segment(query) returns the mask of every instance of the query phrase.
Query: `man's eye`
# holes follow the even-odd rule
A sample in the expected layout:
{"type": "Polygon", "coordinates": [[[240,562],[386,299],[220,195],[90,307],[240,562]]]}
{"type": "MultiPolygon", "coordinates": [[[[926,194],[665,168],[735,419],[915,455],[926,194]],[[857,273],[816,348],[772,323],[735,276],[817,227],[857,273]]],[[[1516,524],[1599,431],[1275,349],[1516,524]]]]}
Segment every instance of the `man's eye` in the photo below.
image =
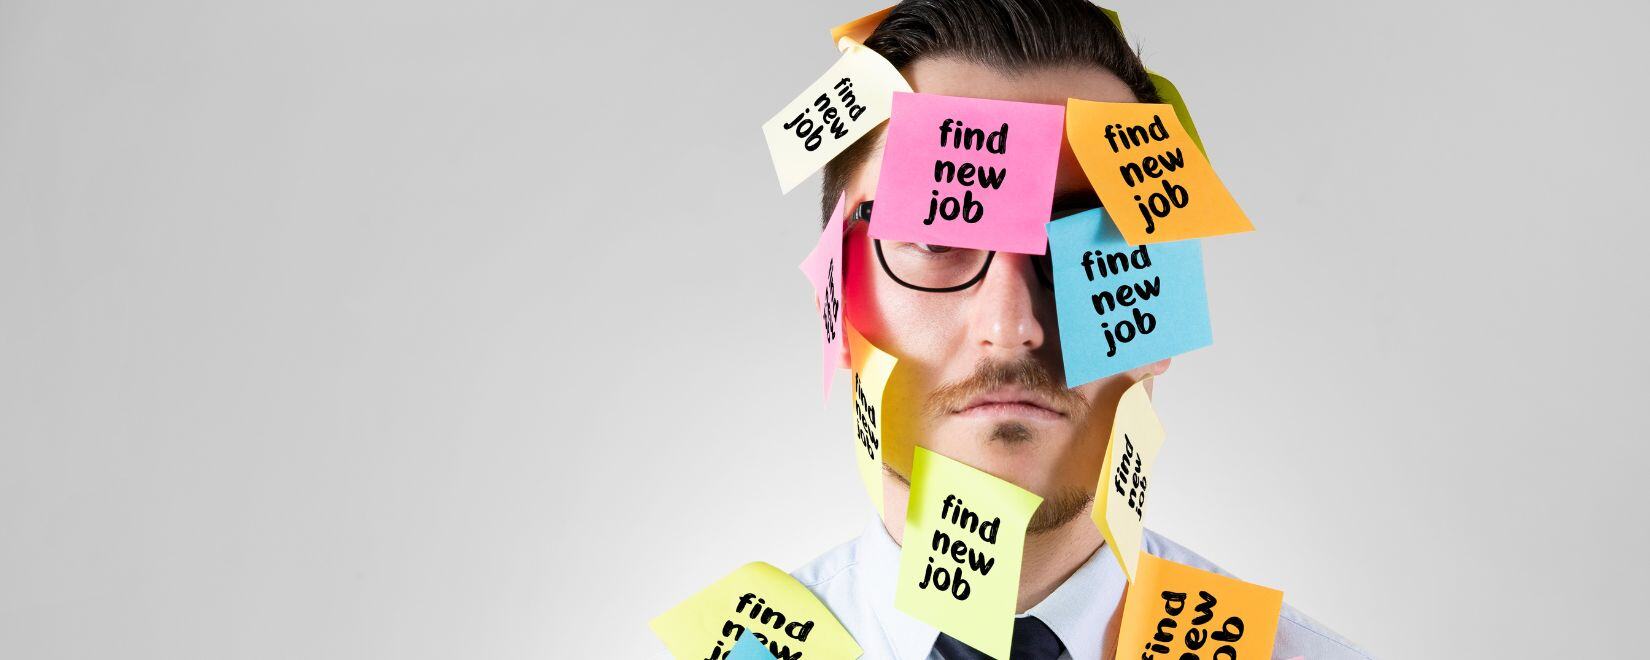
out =
{"type": "Polygon", "coordinates": [[[951,251],[955,248],[944,246],[915,243],[911,244],[922,251],[934,254],[946,253],[951,251]]]}

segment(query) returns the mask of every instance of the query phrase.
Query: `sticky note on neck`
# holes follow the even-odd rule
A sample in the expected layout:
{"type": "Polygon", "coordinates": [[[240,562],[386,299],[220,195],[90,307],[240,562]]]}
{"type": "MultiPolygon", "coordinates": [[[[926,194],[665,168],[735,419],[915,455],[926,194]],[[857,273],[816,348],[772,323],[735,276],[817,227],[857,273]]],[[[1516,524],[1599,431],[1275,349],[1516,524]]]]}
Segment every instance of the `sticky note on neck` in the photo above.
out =
{"type": "Polygon", "coordinates": [[[783,192],[787,193],[833,158],[889,117],[893,92],[911,90],[902,75],[879,54],[857,43],[843,43],[841,57],[819,78],[763,125],[763,131],[783,192]]]}
{"type": "Polygon", "coordinates": [[[962,463],[919,447],[914,449],[913,468],[895,597],[896,607],[976,649],[997,658],[1009,658],[1026,530],[1031,517],[1042,501],[1039,496],[962,463]]]}
{"type": "Polygon", "coordinates": [[[837,26],[831,29],[831,40],[841,48],[844,36],[854,42],[861,43],[865,42],[875,29],[892,11],[895,7],[891,6],[881,10],[837,26]]]}
{"type": "Polygon", "coordinates": [[[731,573],[650,622],[650,627],[675,658],[724,660],[744,637],[754,637],[773,657],[785,660],[859,658],[861,650],[844,627],[808,589],[782,571],[765,562],[752,562],[731,573]]]}
{"type": "Polygon", "coordinates": [[[821,322],[823,388],[825,400],[828,402],[834,373],[844,365],[846,347],[842,321],[842,258],[845,197],[839,197],[831,216],[816,245],[799,267],[813,286],[817,311],[821,322]]]}
{"type": "Polygon", "coordinates": [[[1054,282],[1056,311],[1067,384],[1073,387],[1211,344],[1212,339],[1199,241],[1130,246],[1103,209],[1094,209],[1047,223],[1054,282]]]}
{"type": "Polygon", "coordinates": [[[1049,219],[1062,141],[1064,107],[1053,105],[896,92],[882,158],[870,236],[879,240],[1043,255],[1046,246],[1042,225],[1049,219]]]}
{"type": "Polygon", "coordinates": [[[1143,521],[1149,477],[1165,438],[1164,432],[1147,391],[1149,377],[1130,386],[1120,398],[1115,412],[1105,465],[1096,489],[1097,500],[1090,515],[1131,583],[1136,579],[1143,529],[1143,521]]]}
{"type": "Polygon", "coordinates": [[[1130,584],[1126,596],[1114,657],[1121,658],[1149,657],[1174,659],[1189,656],[1212,658],[1260,659],[1271,658],[1283,596],[1282,592],[1142,553],[1136,580],[1130,584]]]}
{"type": "Polygon", "coordinates": [[[1165,104],[1106,103],[1069,98],[1065,112],[1067,138],[1085,174],[1124,237],[1132,245],[1164,243],[1253,230],[1252,225],[1212,169],[1200,148],[1182,125],[1174,108],[1165,104]]]}
{"type": "Polygon", "coordinates": [[[856,462],[862,482],[879,516],[884,513],[883,480],[883,458],[886,412],[885,391],[898,359],[873,345],[849,325],[847,332],[851,360],[852,408],[856,462]]]}

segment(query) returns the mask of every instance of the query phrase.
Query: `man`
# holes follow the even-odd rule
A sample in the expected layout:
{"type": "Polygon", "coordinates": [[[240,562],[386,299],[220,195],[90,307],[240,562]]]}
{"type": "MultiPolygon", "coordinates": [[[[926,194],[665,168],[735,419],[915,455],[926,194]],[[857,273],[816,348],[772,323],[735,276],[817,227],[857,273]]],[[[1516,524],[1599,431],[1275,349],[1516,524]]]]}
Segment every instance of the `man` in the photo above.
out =
{"type": "MultiPolygon", "coordinates": [[[[1034,492],[1045,500],[1027,528],[1012,660],[1091,660],[1112,655],[1127,581],[1088,516],[1118,398],[1135,381],[1167,371],[1169,359],[1069,389],[1064,387],[1052,292],[1043,258],[917,244],[873,241],[868,236],[884,135],[880,128],[834,159],[824,170],[824,208],[828,214],[841,193],[855,213],[845,240],[847,320],[873,344],[899,358],[901,387],[919,402],[903,419],[920,445],[1034,492]]],[[[1111,102],[1158,102],[1142,64],[1104,13],[1084,0],[907,0],[894,9],[865,42],[901,70],[916,92],[1063,105],[1068,97],[1111,102]]],[[[793,574],[836,614],[871,659],[957,660],[987,657],[893,607],[909,478],[892,456],[885,470],[884,515],[855,540],[831,551],[793,574]]],[[[1274,656],[1318,660],[1369,657],[1349,643],[1286,605],[1279,624],[1274,656]]],[[[1054,215],[1099,206],[1069,148],[1060,157],[1054,215]]],[[[1143,542],[1147,553],[1218,573],[1210,562],[1148,531],[1143,542]]]]}

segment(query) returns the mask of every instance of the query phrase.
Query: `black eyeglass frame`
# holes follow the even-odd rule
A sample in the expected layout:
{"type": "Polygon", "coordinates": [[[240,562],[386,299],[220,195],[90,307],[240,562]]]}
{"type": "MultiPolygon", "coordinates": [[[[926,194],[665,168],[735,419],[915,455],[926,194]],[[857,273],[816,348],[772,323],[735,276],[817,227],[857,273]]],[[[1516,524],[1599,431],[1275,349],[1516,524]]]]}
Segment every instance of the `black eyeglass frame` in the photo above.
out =
{"type": "MultiPolygon", "coordinates": [[[[932,293],[948,293],[969,289],[985,277],[996,254],[995,250],[987,251],[987,255],[978,272],[971,278],[962,284],[946,287],[927,287],[909,283],[902,279],[889,267],[884,254],[881,240],[872,238],[873,245],[882,269],[887,276],[900,285],[913,290],[932,293]]],[[[1052,272],[1052,264],[1046,247],[1043,255],[1028,255],[1033,261],[1033,268],[1041,285],[1049,291],[1053,291],[1053,284],[1049,275],[1045,271],[1052,272]]],[[[864,222],[868,224],[871,220],[873,200],[867,200],[856,206],[849,219],[853,221],[864,222]]]]}

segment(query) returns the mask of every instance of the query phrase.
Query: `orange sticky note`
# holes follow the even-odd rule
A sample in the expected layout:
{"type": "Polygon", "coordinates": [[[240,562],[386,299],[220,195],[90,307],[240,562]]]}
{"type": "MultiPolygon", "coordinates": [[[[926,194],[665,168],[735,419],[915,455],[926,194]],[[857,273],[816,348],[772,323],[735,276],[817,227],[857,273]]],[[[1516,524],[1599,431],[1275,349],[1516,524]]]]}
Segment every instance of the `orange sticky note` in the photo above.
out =
{"type": "Polygon", "coordinates": [[[1067,99],[1066,136],[1085,174],[1126,241],[1132,245],[1162,243],[1248,231],[1254,228],[1217,176],[1172,106],[1164,104],[1112,103],[1067,99]]]}
{"type": "Polygon", "coordinates": [[[1283,597],[1280,591],[1194,568],[1141,552],[1136,579],[1127,590],[1114,658],[1180,658],[1184,654],[1213,658],[1270,659],[1283,597]]]}
{"type": "Polygon", "coordinates": [[[839,50],[842,46],[841,38],[847,37],[858,43],[863,43],[881,22],[890,14],[895,7],[891,6],[884,9],[832,28],[831,37],[833,42],[838,44],[839,50]]]}

